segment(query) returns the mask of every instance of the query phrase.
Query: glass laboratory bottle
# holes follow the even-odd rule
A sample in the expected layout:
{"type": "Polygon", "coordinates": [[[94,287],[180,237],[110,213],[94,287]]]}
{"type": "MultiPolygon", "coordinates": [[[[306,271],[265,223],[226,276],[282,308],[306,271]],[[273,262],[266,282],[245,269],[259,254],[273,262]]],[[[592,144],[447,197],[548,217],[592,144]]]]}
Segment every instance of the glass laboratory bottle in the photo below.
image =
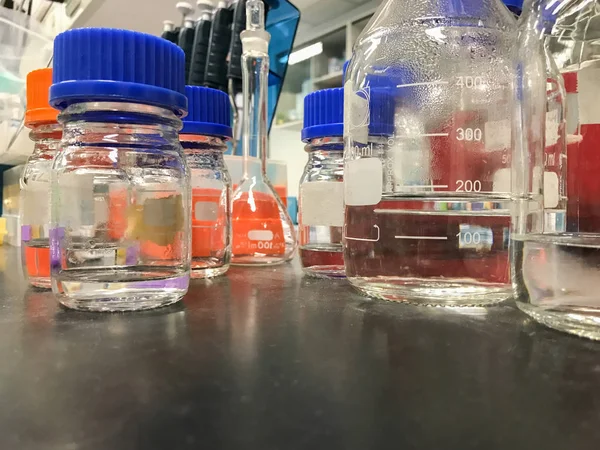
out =
{"type": "MultiPolygon", "coordinates": [[[[563,71],[567,94],[567,138],[568,176],[567,231],[562,233],[544,230],[524,228],[521,234],[515,236],[515,285],[517,292],[517,305],[535,320],[552,328],[595,339],[600,339],[600,304],[597,282],[600,271],[600,221],[598,168],[597,146],[600,133],[600,116],[596,98],[600,91],[598,58],[598,51],[593,43],[600,34],[600,26],[595,19],[600,2],[575,0],[561,2],[530,0],[525,4],[520,33],[522,37],[530,37],[533,46],[535,38],[541,40],[544,36],[540,29],[547,31],[548,14],[554,15],[554,23],[546,40],[558,65],[563,71]]],[[[541,117],[531,114],[523,117],[521,129],[540,128],[541,117]]],[[[532,88],[525,84],[523,98],[534,97],[530,92],[532,88]]],[[[527,49],[525,44],[520,43],[520,47],[527,49]]]]}
{"type": "Polygon", "coordinates": [[[232,263],[239,265],[269,265],[278,264],[289,260],[293,257],[297,243],[294,227],[285,206],[272,185],[267,175],[267,85],[269,70],[268,48],[270,36],[264,29],[264,6],[261,0],[248,0],[246,4],[247,18],[247,28],[241,35],[243,50],[242,56],[244,112],[243,129],[244,173],[243,178],[233,195],[232,214],[232,263]],[[251,154],[257,154],[261,161],[261,170],[259,174],[251,174],[249,168],[251,154]]]}
{"type": "Polygon", "coordinates": [[[594,44],[600,33],[600,24],[597,20],[597,12],[600,7],[600,0],[566,0],[558,3],[550,1],[540,2],[539,23],[555,22],[552,27],[546,27],[546,44],[564,79],[567,97],[567,191],[568,195],[567,216],[567,231],[576,232],[581,231],[595,233],[600,229],[600,179],[598,175],[600,168],[600,157],[597,151],[600,140],[600,106],[595,99],[600,91],[600,51],[594,44]]]}
{"type": "Polygon", "coordinates": [[[53,161],[56,155],[62,134],[62,127],[57,121],[58,112],[48,104],[48,91],[52,82],[52,69],[46,68],[33,71],[28,74],[26,82],[27,94],[27,109],[25,115],[25,125],[32,130],[29,135],[34,143],[34,149],[25,166],[21,180],[21,255],[23,272],[31,285],[40,288],[50,288],[50,255],[49,234],[50,212],[50,191],[53,161]]]}
{"type": "Polygon", "coordinates": [[[221,91],[204,87],[186,86],[186,94],[188,101],[188,114],[184,120],[180,138],[191,175],[192,202],[191,217],[192,224],[191,233],[191,274],[192,278],[205,278],[217,276],[225,273],[229,268],[231,253],[231,179],[224,160],[224,153],[227,148],[227,140],[232,137],[231,118],[231,108],[228,95],[221,91]]]}
{"type": "Polygon", "coordinates": [[[304,127],[302,131],[302,139],[306,144],[305,150],[308,154],[308,160],[301,178],[299,188],[299,205],[298,224],[300,261],[304,272],[309,275],[324,278],[338,278],[345,277],[342,240],[344,215],[343,194],[343,88],[319,90],[306,96],[304,100],[304,127]]]}
{"type": "Polygon", "coordinates": [[[544,233],[557,233],[566,231],[567,210],[568,200],[567,184],[568,180],[566,120],[566,92],[563,78],[549,49],[548,42],[556,17],[549,10],[545,10],[542,19],[542,47],[546,71],[546,90],[547,96],[545,125],[544,170],[544,233]]]}
{"type": "Polygon", "coordinates": [[[187,105],[185,94],[184,54],[176,45],[157,37],[125,30],[91,28],[71,30],[60,34],[55,38],[53,84],[50,89],[50,104],[61,111],[58,119],[63,125],[63,137],[53,167],[51,227],[50,237],[52,289],[62,304],[70,308],[95,311],[123,311],[147,309],[175,303],[187,292],[190,272],[190,178],[178,134],[187,105]]]}
{"type": "Polygon", "coordinates": [[[511,129],[513,97],[515,22],[511,14],[500,2],[475,0],[425,0],[418,2],[384,0],[356,42],[344,85],[345,143],[345,247],[344,260],[349,281],[367,295],[398,301],[408,301],[420,304],[453,306],[494,304],[511,297],[508,243],[511,206],[511,129]],[[368,145],[370,120],[380,106],[372,99],[381,90],[393,98],[396,112],[393,130],[383,151],[372,151],[368,145]],[[417,148],[406,144],[419,141],[417,148]]]}
{"type": "MultiPolygon", "coordinates": [[[[545,10],[540,25],[540,31],[543,35],[543,50],[546,69],[546,83],[547,95],[544,162],[544,233],[565,231],[566,227],[567,192],[566,115],[566,93],[563,79],[549,50],[547,43],[550,34],[556,17],[552,14],[552,10],[545,10]]],[[[505,5],[519,16],[523,4],[523,0],[504,0],[505,5]]]]}

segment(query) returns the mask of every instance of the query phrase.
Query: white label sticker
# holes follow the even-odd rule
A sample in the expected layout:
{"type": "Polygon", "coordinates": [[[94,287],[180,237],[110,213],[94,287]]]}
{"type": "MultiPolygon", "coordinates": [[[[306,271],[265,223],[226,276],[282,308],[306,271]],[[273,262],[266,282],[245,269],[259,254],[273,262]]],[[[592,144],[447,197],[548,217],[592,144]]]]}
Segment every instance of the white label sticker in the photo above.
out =
{"type": "Polygon", "coordinates": [[[366,143],[368,139],[368,131],[370,119],[370,88],[366,87],[356,92],[352,91],[352,83],[350,79],[345,83],[344,96],[344,122],[345,134],[350,136],[353,141],[362,143],[366,143]]]}
{"type": "Polygon", "coordinates": [[[600,89],[600,68],[584,68],[577,73],[579,112],[580,124],[600,124],[600,104],[597,95],[600,89]]]}
{"type": "Polygon", "coordinates": [[[546,147],[551,146],[557,143],[559,139],[559,119],[557,110],[553,110],[546,113],[546,125],[545,134],[546,132],[545,143],[546,147]]]}
{"type": "Polygon", "coordinates": [[[486,122],[484,130],[485,134],[485,148],[487,151],[502,150],[510,147],[511,143],[511,125],[509,119],[493,121],[486,122]]]}
{"type": "Polygon", "coordinates": [[[21,219],[23,225],[36,225],[40,226],[45,225],[50,221],[50,191],[50,182],[29,181],[21,191],[21,207],[22,215],[21,219]]]}
{"type": "Polygon", "coordinates": [[[109,205],[105,195],[98,195],[94,197],[94,209],[95,219],[97,223],[107,222],[109,219],[109,205]]]}
{"type": "Polygon", "coordinates": [[[558,206],[559,200],[559,182],[557,174],[553,172],[546,171],[544,174],[544,208],[554,208],[558,206]]]}
{"type": "Polygon", "coordinates": [[[344,186],[342,182],[331,181],[321,182],[307,182],[301,185],[300,192],[300,200],[301,216],[302,225],[315,226],[343,226],[344,216],[344,186]]]}
{"type": "Polygon", "coordinates": [[[58,190],[59,207],[58,208],[59,218],[58,223],[66,225],[74,229],[74,234],[78,233],[77,229],[82,226],[93,226],[96,222],[95,218],[94,183],[94,174],[89,174],[72,172],[58,174],[56,189],[58,190]]]}
{"type": "Polygon", "coordinates": [[[578,135],[579,119],[579,112],[578,93],[569,93],[566,97],[566,131],[568,135],[578,135]]]}
{"type": "Polygon", "coordinates": [[[344,177],[344,198],[346,205],[352,206],[371,205],[377,205],[381,200],[383,185],[382,164],[380,159],[376,158],[363,158],[351,161],[348,161],[345,166],[344,177]]]}
{"type": "Polygon", "coordinates": [[[494,174],[493,179],[493,192],[497,193],[506,192],[511,192],[511,169],[509,168],[498,169],[494,174]]]}
{"type": "Polygon", "coordinates": [[[144,201],[143,208],[143,220],[145,225],[153,227],[172,227],[176,225],[181,214],[178,214],[182,206],[181,195],[175,194],[159,198],[149,198],[144,201]]]}
{"type": "Polygon", "coordinates": [[[247,235],[249,240],[254,241],[272,241],[274,236],[272,231],[268,230],[250,230],[247,235]]]}
{"type": "Polygon", "coordinates": [[[218,217],[219,204],[215,202],[205,201],[197,201],[194,205],[194,219],[198,221],[208,221],[215,222],[218,217]]]}

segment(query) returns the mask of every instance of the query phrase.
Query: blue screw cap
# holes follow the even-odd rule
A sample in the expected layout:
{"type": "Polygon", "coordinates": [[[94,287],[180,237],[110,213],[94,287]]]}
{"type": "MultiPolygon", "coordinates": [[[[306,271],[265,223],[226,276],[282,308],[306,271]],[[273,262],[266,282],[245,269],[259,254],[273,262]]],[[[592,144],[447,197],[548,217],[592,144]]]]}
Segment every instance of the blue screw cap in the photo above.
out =
{"type": "Polygon", "coordinates": [[[521,14],[523,5],[523,0],[503,0],[503,2],[511,12],[518,16],[521,14]]]}
{"type": "Polygon", "coordinates": [[[376,89],[370,88],[369,111],[369,125],[368,127],[370,136],[392,136],[394,133],[395,125],[394,121],[395,109],[395,100],[394,96],[390,94],[389,90],[385,89],[376,89]]]}
{"type": "Polygon", "coordinates": [[[197,134],[232,138],[231,115],[231,105],[228,95],[222,91],[210,88],[197,86],[186,86],[186,96],[188,100],[188,114],[183,121],[183,128],[180,134],[197,134]]]}
{"type": "Polygon", "coordinates": [[[180,116],[184,115],[187,108],[187,101],[185,95],[185,57],[183,52],[178,46],[161,38],[147,34],[124,30],[104,28],[84,28],[69,30],[58,35],[54,41],[53,84],[50,89],[50,105],[61,110],[74,103],[90,101],[117,101],[147,104],[170,109],[180,116]]]}
{"type": "Polygon", "coordinates": [[[301,132],[301,139],[306,142],[311,139],[325,137],[341,137],[343,134],[343,113],[344,93],[343,88],[333,88],[320,90],[307,95],[304,100],[304,127],[301,132]]]}

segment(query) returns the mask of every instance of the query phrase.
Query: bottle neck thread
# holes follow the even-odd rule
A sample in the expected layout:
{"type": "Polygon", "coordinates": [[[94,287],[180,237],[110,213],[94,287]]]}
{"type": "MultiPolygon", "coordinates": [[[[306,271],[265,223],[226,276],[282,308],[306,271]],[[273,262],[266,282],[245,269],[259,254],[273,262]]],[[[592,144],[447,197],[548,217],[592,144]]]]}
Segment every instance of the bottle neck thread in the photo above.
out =
{"type": "Polygon", "coordinates": [[[63,133],[63,128],[62,124],[56,123],[46,123],[37,125],[31,128],[29,135],[30,139],[34,142],[34,146],[33,155],[38,157],[45,155],[52,158],[58,150],[63,133]]]}
{"type": "Polygon", "coordinates": [[[222,137],[191,134],[180,134],[179,139],[182,146],[186,152],[191,151],[213,152],[223,154],[227,149],[227,139],[222,137]]]}
{"type": "Polygon", "coordinates": [[[181,120],[170,110],[154,106],[132,103],[110,102],[87,102],[73,104],[66,108],[59,116],[59,121],[63,126],[63,141],[74,143],[101,143],[105,145],[145,143],[150,149],[172,144],[179,141],[179,131],[182,126],[181,120]]]}
{"type": "Polygon", "coordinates": [[[316,138],[310,139],[307,143],[305,147],[305,151],[309,152],[313,152],[317,151],[322,152],[343,152],[344,148],[344,142],[343,137],[339,136],[334,137],[326,137],[316,138]]]}

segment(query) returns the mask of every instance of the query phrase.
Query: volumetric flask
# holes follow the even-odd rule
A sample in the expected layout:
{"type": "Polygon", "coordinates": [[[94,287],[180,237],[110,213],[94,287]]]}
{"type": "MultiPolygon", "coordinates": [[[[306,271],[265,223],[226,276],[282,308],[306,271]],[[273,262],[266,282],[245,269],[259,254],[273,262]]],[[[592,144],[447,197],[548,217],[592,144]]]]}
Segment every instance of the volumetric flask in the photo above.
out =
{"type": "Polygon", "coordinates": [[[263,3],[259,1],[249,0],[247,4],[247,29],[241,35],[243,49],[242,62],[243,68],[244,116],[243,145],[244,155],[243,178],[234,193],[232,207],[232,263],[240,265],[269,265],[283,262],[292,258],[296,247],[296,239],[294,227],[286,208],[273,187],[267,175],[267,82],[269,67],[268,46],[270,35],[264,29],[263,3]],[[250,173],[250,155],[256,153],[261,160],[261,171],[257,174],[250,173]]]}
{"type": "Polygon", "coordinates": [[[347,277],[352,284],[367,295],[392,300],[451,306],[492,304],[511,297],[508,245],[511,209],[511,128],[513,97],[514,60],[512,54],[515,45],[516,25],[510,13],[500,2],[481,0],[424,0],[417,2],[385,0],[355,44],[353,58],[346,74],[344,111],[345,165],[345,259],[347,277]],[[386,95],[393,100],[393,130],[379,146],[373,145],[373,118],[385,116],[386,103],[376,99],[386,95]]]}
{"type": "MultiPolygon", "coordinates": [[[[529,0],[525,5],[521,24],[519,48],[523,51],[522,60],[531,61],[535,58],[535,46],[544,38],[564,78],[567,96],[567,232],[549,229],[545,222],[543,232],[537,227],[525,227],[513,237],[515,250],[514,267],[514,279],[517,292],[517,305],[534,319],[550,327],[593,339],[600,339],[600,302],[598,281],[600,276],[600,158],[598,151],[600,140],[600,105],[597,100],[600,89],[600,52],[596,44],[600,31],[598,20],[599,0],[567,0],[560,2],[549,0],[529,0]]],[[[543,118],[534,114],[523,114],[520,128],[525,135],[526,130],[543,128],[543,118]]],[[[537,96],[532,83],[523,83],[523,98],[532,102],[537,96]]]]}

